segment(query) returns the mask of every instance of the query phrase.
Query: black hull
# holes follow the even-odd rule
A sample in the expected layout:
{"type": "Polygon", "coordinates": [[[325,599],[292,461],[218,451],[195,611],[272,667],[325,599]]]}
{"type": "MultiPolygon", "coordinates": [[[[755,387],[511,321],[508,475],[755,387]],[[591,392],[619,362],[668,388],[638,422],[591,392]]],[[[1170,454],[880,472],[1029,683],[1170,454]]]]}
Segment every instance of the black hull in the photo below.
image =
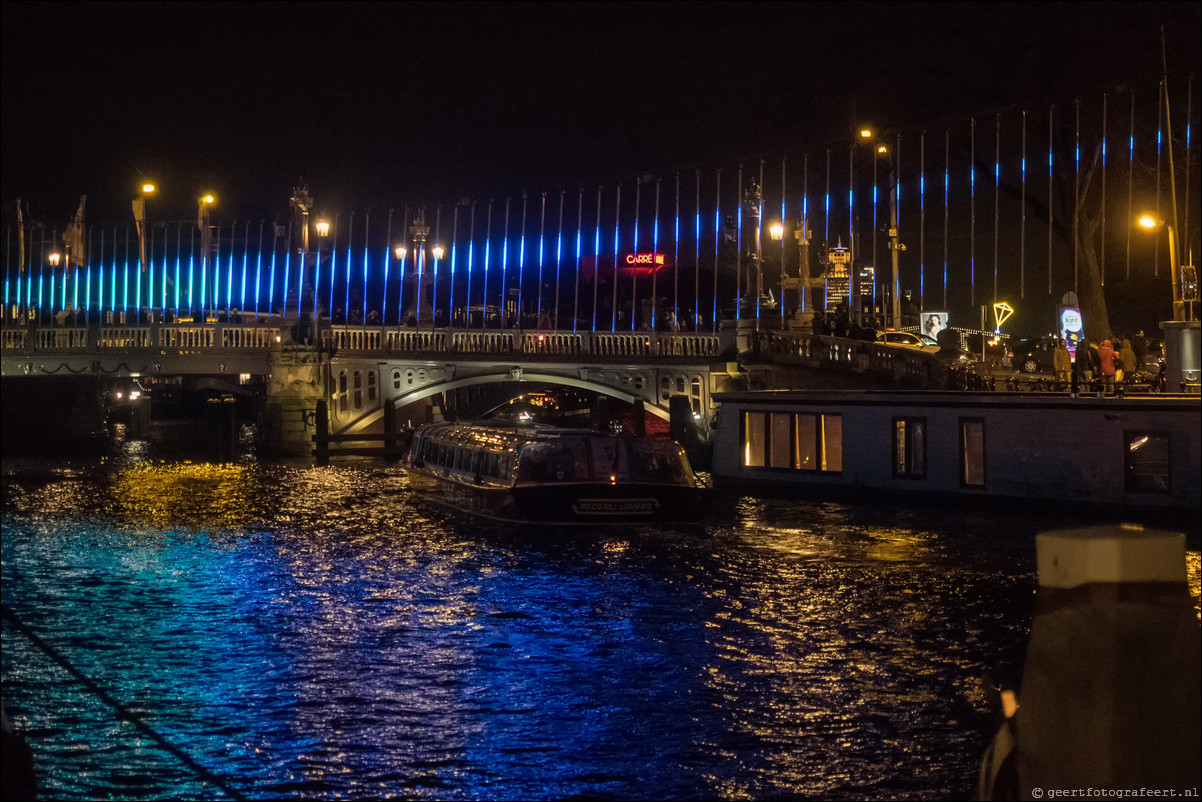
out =
{"type": "Polygon", "coordinates": [[[520,486],[515,488],[473,487],[451,479],[435,476],[423,471],[410,470],[410,486],[425,499],[451,507],[459,511],[497,521],[520,524],[587,526],[609,526],[651,523],[664,524],[697,524],[703,520],[709,508],[709,494],[704,489],[683,486],[640,484],[619,485],[592,483],[570,483],[520,486]]]}

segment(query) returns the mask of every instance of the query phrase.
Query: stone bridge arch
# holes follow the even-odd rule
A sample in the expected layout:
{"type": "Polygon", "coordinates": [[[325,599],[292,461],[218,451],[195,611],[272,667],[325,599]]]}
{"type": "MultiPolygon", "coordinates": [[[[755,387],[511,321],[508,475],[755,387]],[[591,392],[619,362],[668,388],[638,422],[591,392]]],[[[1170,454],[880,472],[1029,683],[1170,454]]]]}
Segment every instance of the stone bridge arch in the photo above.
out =
{"type": "MultiPolygon", "coordinates": [[[[453,372],[445,378],[430,380],[411,389],[406,389],[391,395],[386,391],[391,389],[388,380],[382,382],[386,386],[378,407],[367,411],[341,426],[335,427],[339,433],[354,434],[364,431],[383,419],[385,405],[391,405],[398,410],[410,404],[465,387],[513,382],[528,382],[534,384],[552,384],[595,392],[631,404],[642,400],[646,411],[666,421],[671,419],[667,403],[657,403],[654,393],[656,388],[645,382],[643,389],[652,391],[645,394],[634,389],[625,389],[603,380],[577,376],[551,370],[521,366],[495,366],[490,370],[459,377],[453,372]]],[[[387,371],[414,369],[388,366],[383,369],[387,371]]]]}

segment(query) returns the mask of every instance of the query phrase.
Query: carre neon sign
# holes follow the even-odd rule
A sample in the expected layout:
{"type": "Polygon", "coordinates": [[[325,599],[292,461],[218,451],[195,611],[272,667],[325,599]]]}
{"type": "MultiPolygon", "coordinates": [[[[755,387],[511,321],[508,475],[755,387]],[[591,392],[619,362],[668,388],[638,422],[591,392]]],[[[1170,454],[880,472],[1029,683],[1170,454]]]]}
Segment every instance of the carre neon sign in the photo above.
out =
{"type": "Polygon", "coordinates": [[[665,255],[658,253],[633,253],[625,255],[625,262],[627,266],[637,267],[640,266],[661,266],[665,264],[665,255]]]}

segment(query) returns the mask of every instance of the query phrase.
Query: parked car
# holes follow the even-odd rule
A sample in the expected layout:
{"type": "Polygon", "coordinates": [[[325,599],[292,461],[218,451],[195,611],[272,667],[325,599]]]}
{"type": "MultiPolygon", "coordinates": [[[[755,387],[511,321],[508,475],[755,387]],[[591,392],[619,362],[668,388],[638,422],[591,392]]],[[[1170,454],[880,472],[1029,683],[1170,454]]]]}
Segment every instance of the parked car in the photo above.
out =
{"type": "Polygon", "coordinates": [[[934,351],[938,350],[939,346],[935,339],[925,335],[906,332],[888,331],[878,335],[875,343],[891,346],[910,348],[918,350],[934,351]]]}
{"type": "Polygon", "coordinates": [[[1010,361],[1010,365],[1014,370],[1025,373],[1054,372],[1054,354],[1056,338],[1043,337],[1036,339],[1021,339],[1014,343],[1007,351],[1007,356],[1010,361]]]}

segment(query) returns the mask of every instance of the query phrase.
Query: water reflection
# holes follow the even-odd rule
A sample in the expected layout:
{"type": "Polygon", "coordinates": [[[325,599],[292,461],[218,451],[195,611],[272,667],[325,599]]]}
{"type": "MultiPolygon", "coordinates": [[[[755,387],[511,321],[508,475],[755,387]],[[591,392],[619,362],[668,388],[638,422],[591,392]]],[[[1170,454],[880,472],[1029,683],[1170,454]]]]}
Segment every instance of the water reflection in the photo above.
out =
{"type": "MultiPolygon", "coordinates": [[[[1047,520],[747,499],[704,531],[534,532],[486,527],[415,503],[402,470],[366,460],[325,467],[242,459],[223,465],[166,462],[153,446],[135,459],[10,471],[4,476],[3,601],[87,673],[251,798],[622,798],[946,798],[967,796],[989,734],[993,680],[1020,665],[1034,594],[1033,536],[1047,520]]],[[[221,795],[138,734],[6,627],[3,666],[6,705],[33,742],[46,794],[62,799],[211,797],[221,795]]],[[[1190,576],[1197,597],[1199,555],[1192,553],[1190,576]]]]}

